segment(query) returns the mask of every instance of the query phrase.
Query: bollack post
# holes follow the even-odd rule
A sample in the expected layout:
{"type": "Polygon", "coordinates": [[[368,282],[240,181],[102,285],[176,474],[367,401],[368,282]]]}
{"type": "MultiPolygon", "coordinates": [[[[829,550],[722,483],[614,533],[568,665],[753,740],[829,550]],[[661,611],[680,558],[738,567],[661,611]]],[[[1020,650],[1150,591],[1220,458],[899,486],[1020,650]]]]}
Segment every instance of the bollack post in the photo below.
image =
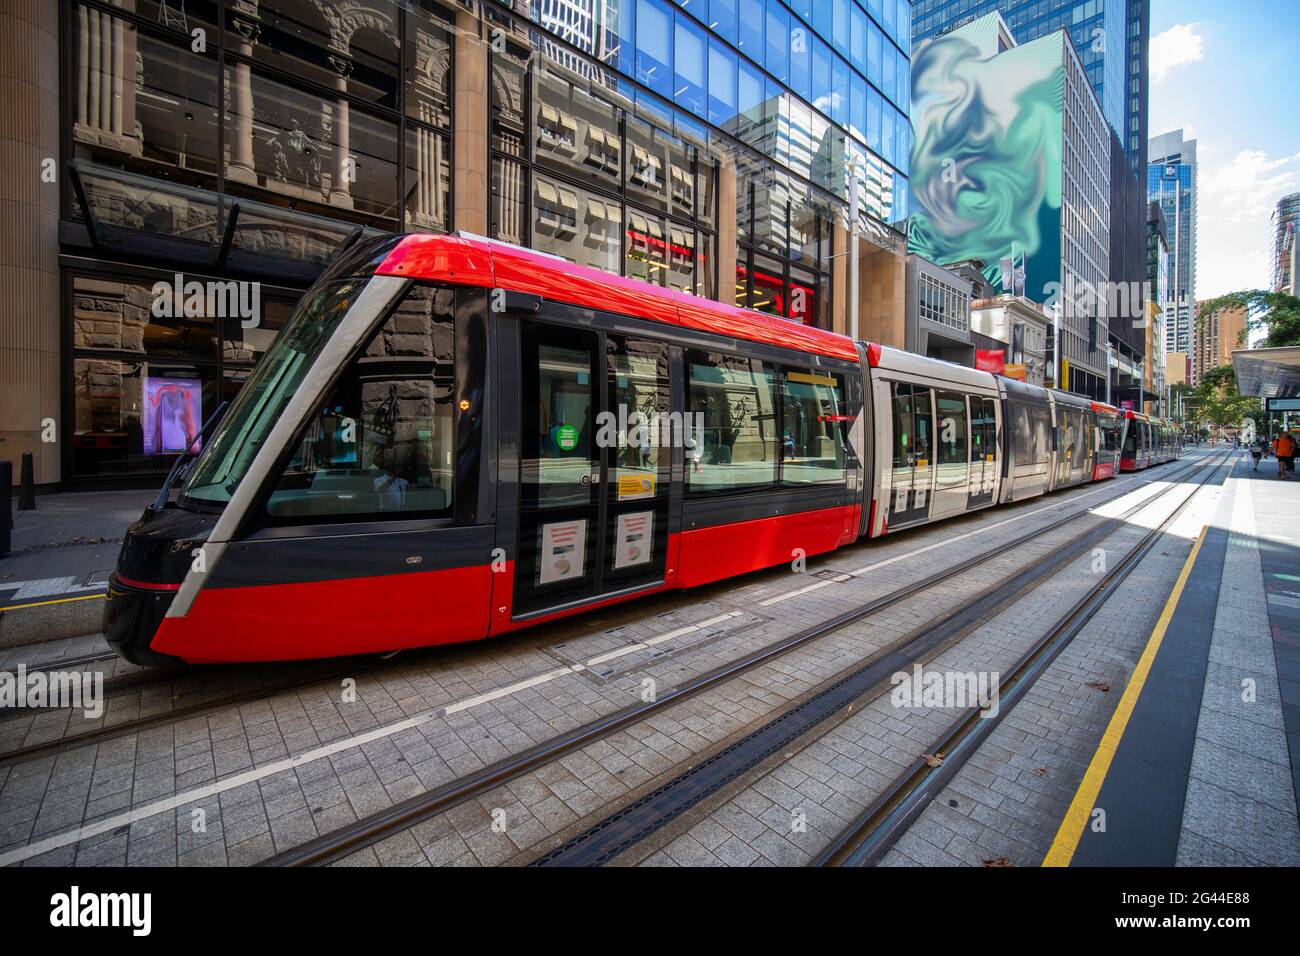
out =
{"type": "Polygon", "coordinates": [[[11,549],[11,529],[13,524],[12,505],[13,463],[8,460],[0,460],[0,557],[7,555],[11,549]]]}
{"type": "Polygon", "coordinates": [[[36,508],[34,487],[34,458],[32,452],[24,452],[21,461],[21,473],[17,511],[33,510],[36,508]]]}

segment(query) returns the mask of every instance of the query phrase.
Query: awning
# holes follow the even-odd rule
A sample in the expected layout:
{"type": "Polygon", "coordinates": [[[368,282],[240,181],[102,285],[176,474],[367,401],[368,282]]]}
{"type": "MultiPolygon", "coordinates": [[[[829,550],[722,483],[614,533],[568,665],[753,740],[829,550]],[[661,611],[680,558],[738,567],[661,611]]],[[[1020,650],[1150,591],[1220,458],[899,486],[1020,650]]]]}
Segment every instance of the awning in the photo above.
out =
{"type": "Polygon", "coordinates": [[[1288,347],[1235,350],[1232,355],[1239,391],[1244,396],[1255,396],[1263,398],[1289,398],[1300,397],[1300,347],[1288,347]]]}

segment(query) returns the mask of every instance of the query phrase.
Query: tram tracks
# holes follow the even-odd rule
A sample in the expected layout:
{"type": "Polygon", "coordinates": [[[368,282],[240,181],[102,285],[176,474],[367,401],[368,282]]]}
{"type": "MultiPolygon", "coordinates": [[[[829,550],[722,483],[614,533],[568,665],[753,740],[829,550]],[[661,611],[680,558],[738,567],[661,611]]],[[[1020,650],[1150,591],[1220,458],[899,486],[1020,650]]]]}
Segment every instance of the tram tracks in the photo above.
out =
{"type": "MultiPolygon", "coordinates": [[[[201,700],[54,739],[6,751],[0,751],[0,768],[58,754],[72,749],[105,742],[168,724],[185,720],[227,707],[253,702],[285,692],[307,688],[347,677],[355,677],[376,669],[388,663],[386,657],[360,661],[352,660],[348,663],[328,670],[272,682],[210,700],[201,700]]],[[[160,680],[151,680],[150,672],[139,671],[121,675],[122,681],[113,689],[119,691],[132,686],[128,681],[137,678],[135,690],[164,683],[176,675],[160,680]]],[[[28,712],[13,709],[8,719],[12,720],[28,712]]],[[[106,692],[114,677],[104,682],[106,692]]],[[[176,695],[172,700],[183,700],[185,695],[176,695]]]]}
{"type": "MultiPolygon", "coordinates": [[[[890,675],[913,667],[982,626],[1110,536],[1123,521],[1164,498],[1162,494],[1056,548],[1027,571],[1010,574],[956,614],[922,625],[805,699],[781,712],[763,725],[533,861],[532,866],[590,866],[608,863],[647,837],[778,754],[784,752],[831,718],[844,717],[861,701],[873,698],[888,689],[890,675]]],[[[1219,462],[1189,494],[1184,504],[1218,471],[1219,462]]],[[[946,754],[941,741],[923,753],[932,756],[946,754]]],[[[930,761],[921,756],[917,761],[922,769],[930,769],[930,761]]]]}
{"type": "MultiPolygon", "coordinates": [[[[213,712],[375,670],[387,663],[387,657],[360,661],[351,657],[338,667],[263,683],[245,690],[184,703],[185,697],[204,693],[203,687],[171,693],[171,701],[181,705],[6,751],[0,751],[0,768],[62,753],[75,748],[97,744],[213,712]]],[[[786,651],[888,607],[955,574],[1022,545],[1090,513],[1096,504],[1065,516],[1022,538],[991,550],[860,607],[839,623],[833,618],[825,631],[786,639],[723,668],[692,694],[761,664],[786,651]]],[[[213,676],[210,668],[196,669],[141,669],[105,679],[102,691],[108,705],[130,694],[140,694],[141,705],[145,703],[144,696],[152,687],[184,682],[193,677],[203,682],[213,676]]],[[[116,656],[106,653],[43,662],[31,668],[49,671],[91,665],[116,656]]],[[[0,715],[0,726],[34,712],[14,708],[0,715]]],[[[1129,489],[1103,500],[1103,504],[1140,490],[1129,489]]],[[[602,731],[602,736],[619,728],[610,728],[602,731]]]]}
{"type": "Polygon", "coordinates": [[[1235,457],[1231,456],[1217,463],[1163,522],[1148,531],[1124,558],[1050,626],[1046,632],[1021,656],[999,687],[997,713],[986,713],[979,707],[969,708],[956,718],[904,772],[897,776],[865,810],[835,837],[811,863],[815,866],[868,866],[877,863],[959,771],[1034,684],[1120,588],[1220,468],[1235,457]]]}
{"type": "MultiPolygon", "coordinates": [[[[268,859],[263,865],[294,866],[327,864],[438,815],[617,732],[634,725],[796,649],[867,618],[969,570],[1091,514],[1096,505],[1068,514],[1012,541],[993,547],[957,564],[797,632],[671,688],[650,701],[619,710],[372,815],[268,859]]],[[[1115,531],[1130,516],[1150,506],[1174,486],[1141,501],[1116,518],[1105,518],[1094,528],[1055,549],[1053,568],[1115,531]]],[[[979,603],[980,610],[993,614],[1012,599],[1004,590],[1016,582],[1037,581],[1042,575],[1022,569],[1012,574],[995,593],[979,603]]],[[[878,663],[896,654],[915,639],[911,634],[868,658],[878,663]]],[[[948,617],[947,621],[963,621],[967,630],[979,625],[973,612],[948,617]]],[[[1192,463],[1180,476],[1194,474],[1208,464],[1203,460],[1192,463]]],[[[1101,503],[1117,500],[1138,489],[1129,489],[1101,503]]],[[[1209,474],[1223,462],[1215,458],[1209,474]]],[[[891,662],[885,675],[898,668],[891,662]]]]}

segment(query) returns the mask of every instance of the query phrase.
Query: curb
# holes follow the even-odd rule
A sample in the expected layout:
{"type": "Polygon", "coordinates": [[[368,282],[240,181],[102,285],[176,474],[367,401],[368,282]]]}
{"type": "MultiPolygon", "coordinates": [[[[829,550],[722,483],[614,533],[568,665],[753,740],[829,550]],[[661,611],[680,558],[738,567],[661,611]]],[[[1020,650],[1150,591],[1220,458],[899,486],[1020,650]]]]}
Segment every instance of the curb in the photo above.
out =
{"type": "Polygon", "coordinates": [[[85,595],[84,599],[23,606],[0,612],[0,648],[9,648],[101,633],[104,606],[103,595],[85,595]]]}

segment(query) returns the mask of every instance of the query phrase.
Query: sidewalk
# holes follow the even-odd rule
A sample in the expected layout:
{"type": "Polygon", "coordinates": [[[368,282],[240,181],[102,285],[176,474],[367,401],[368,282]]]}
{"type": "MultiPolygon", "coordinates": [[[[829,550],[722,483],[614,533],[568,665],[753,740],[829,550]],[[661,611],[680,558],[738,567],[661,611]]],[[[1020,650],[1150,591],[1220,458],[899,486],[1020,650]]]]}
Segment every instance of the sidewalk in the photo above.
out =
{"type": "Polygon", "coordinates": [[[1300,589],[1300,480],[1279,481],[1275,464],[1253,472],[1248,455],[1240,454],[1143,656],[1147,666],[1135,669],[1070,812],[1082,808],[1089,817],[1072,855],[1072,865],[1095,866],[1300,866],[1300,589]]]}
{"type": "Polygon", "coordinates": [[[38,496],[36,510],[14,513],[11,554],[0,559],[0,607],[66,593],[102,589],[109,572],[113,569],[124,532],[156,495],[156,491],[109,491],[81,493],[63,493],[38,496]]]}

